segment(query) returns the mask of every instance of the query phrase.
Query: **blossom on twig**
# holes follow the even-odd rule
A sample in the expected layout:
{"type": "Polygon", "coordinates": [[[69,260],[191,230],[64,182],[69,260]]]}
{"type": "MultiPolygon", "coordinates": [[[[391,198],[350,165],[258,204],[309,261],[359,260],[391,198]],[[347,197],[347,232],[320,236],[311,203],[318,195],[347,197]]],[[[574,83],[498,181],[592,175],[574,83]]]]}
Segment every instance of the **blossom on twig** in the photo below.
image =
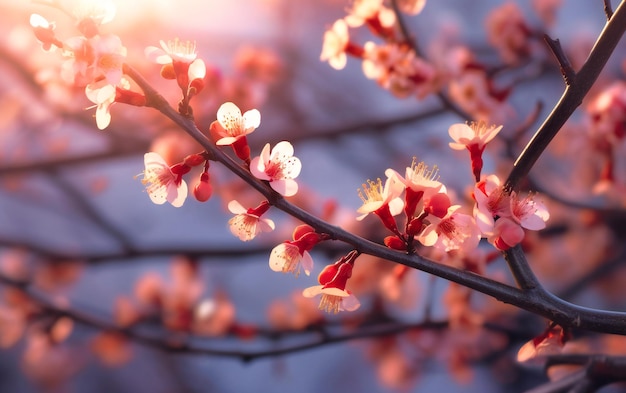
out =
{"type": "Polygon", "coordinates": [[[281,141],[270,150],[270,143],[265,145],[260,155],[251,160],[250,166],[250,170],[253,175],[259,179],[268,181],[271,187],[277,192],[284,196],[292,196],[296,194],[298,190],[298,183],[293,179],[298,176],[301,170],[301,162],[297,157],[293,156],[294,152],[293,146],[288,141],[281,141]]]}
{"type": "Polygon", "coordinates": [[[243,241],[248,241],[253,239],[261,232],[269,232],[275,229],[275,223],[270,219],[260,217],[269,209],[270,205],[269,202],[265,201],[255,208],[245,209],[237,200],[233,200],[228,203],[228,210],[236,215],[228,221],[231,233],[243,241]]]}
{"type": "Polygon", "coordinates": [[[171,168],[160,155],[154,152],[149,152],[144,155],[145,171],[144,169],[142,183],[146,186],[146,190],[152,202],[156,204],[162,204],[167,201],[175,207],[182,206],[188,194],[188,190],[186,182],[182,179],[182,175],[188,172],[190,168],[182,164],[178,164],[171,168]]]}
{"type": "Polygon", "coordinates": [[[308,297],[314,297],[321,294],[319,309],[327,312],[336,314],[340,311],[354,311],[360,307],[360,303],[356,297],[346,288],[347,280],[351,277],[354,259],[359,255],[353,251],[334,264],[326,266],[320,274],[318,278],[319,285],[314,286],[307,288],[303,291],[303,296],[308,297]]]}
{"type": "Polygon", "coordinates": [[[216,145],[221,146],[231,145],[237,156],[245,161],[250,161],[250,150],[247,141],[246,136],[259,127],[261,118],[258,110],[254,109],[247,111],[242,115],[241,111],[233,102],[226,102],[219,107],[217,114],[217,120],[211,124],[210,130],[216,139],[216,145]]]}

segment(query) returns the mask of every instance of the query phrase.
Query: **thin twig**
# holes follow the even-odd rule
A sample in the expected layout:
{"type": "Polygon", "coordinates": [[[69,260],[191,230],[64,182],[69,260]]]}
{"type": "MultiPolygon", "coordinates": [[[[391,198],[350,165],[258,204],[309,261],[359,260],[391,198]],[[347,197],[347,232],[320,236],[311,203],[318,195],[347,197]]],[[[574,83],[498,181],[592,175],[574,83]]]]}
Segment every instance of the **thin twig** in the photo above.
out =
{"type": "Polygon", "coordinates": [[[558,39],[555,40],[551,38],[546,34],[544,34],[544,39],[547,44],[550,48],[556,59],[559,64],[560,70],[563,77],[567,86],[569,86],[574,80],[576,74],[569,60],[563,50],[558,39]]]}

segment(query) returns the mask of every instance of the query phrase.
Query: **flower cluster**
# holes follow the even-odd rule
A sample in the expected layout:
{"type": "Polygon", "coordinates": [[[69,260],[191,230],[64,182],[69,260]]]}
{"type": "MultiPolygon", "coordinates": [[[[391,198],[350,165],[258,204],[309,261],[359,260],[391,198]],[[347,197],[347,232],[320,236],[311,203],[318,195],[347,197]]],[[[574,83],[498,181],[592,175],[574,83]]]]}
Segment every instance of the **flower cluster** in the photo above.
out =
{"type": "MultiPolygon", "coordinates": [[[[345,17],[334,22],[331,28],[325,32],[320,60],[328,62],[334,68],[340,70],[346,66],[348,55],[362,60],[362,68],[366,77],[373,80],[396,96],[402,98],[415,95],[420,99],[438,90],[439,75],[434,67],[422,57],[417,54],[413,49],[400,35],[397,30],[396,17],[393,11],[384,4],[384,0],[359,0],[354,2],[345,17]],[[350,39],[349,28],[359,28],[366,25],[374,36],[384,42],[368,41],[361,46],[350,39]]],[[[408,0],[399,2],[399,6],[402,11],[414,15],[419,14],[425,4],[425,0],[408,0]]]]}
{"type": "Polygon", "coordinates": [[[109,111],[112,104],[116,102],[124,103],[135,106],[146,106],[146,100],[143,94],[131,90],[129,82],[123,76],[123,64],[126,58],[127,50],[122,44],[121,40],[118,36],[111,34],[103,34],[99,31],[101,25],[111,21],[115,15],[115,6],[111,0],[78,2],[71,10],[65,10],[67,14],[72,15],[75,19],[79,35],[62,40],[55,35],[55,22],[50,22],[40,15],[36,14],[31,15],[30,22],[36,36],[45,51],[57,51],[66,59],[63,65],[63,76],[70,82],[80,86],[85,86],[86,97],[96,105],[96,122],[99,129],[103,129],[109,126],[111,119],[109,111]]]}
{"type": "Polygon", "coordinates": [[[522,228],[536,230],[544,228],[549,215],[545,206],[531,195],[522,198],[515,192],[506,192],[495,175],[490,175],[481,180],[482,156],[485,147],[502,128],[479,123],[466,124],[455,124],[450,127],[449,134],[455,142],[449,145],[455,149],[467,149],[470,153],[472,171],[477,181],[473,195],[476,202],[472,214],[466,213],[461,205],[453,205],[446,188],[439,180],[437,167],[430,168],[422,162],[418,163],[414,160],[403,176],[391,168],[386,170],[386,180],[368,181],[358,193],[364,204],[356,211],[361,215],[356,218],[361,220],[370,213],[377,215],[385,227],[394,234],[384,240],[388,247],[409,252],[414,252],[414,241],[446,252],[455,251],[467,255],[477,247],[480,239],[484,237],[499,250],[505,250],[521,242],[524,235],[522,228]],[[399,228],[395,218],[404,212],[405,224],[403,230],[399,228]]]}

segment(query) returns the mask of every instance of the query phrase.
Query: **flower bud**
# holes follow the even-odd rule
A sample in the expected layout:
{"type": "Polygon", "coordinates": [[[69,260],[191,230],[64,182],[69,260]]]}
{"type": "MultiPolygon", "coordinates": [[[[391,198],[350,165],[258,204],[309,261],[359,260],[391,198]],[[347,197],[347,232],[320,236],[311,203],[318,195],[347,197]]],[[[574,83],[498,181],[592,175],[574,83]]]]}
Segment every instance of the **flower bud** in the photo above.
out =
{"type": "Polygon", "coordinates": [[[212,192],[212,187],[209,181],[209,174],[205,171],[201,176],[200,181],[194,186],[193,193],[195,198],[200,202],[205,202],[211,198],[212,192]]]}
{"type": "Polygon", "coordinates": [[[386,236],[384,240],[384,244],[389,248],[402,251],[407,249],[405,242],[397,237],[398,236],[386,236]]]}

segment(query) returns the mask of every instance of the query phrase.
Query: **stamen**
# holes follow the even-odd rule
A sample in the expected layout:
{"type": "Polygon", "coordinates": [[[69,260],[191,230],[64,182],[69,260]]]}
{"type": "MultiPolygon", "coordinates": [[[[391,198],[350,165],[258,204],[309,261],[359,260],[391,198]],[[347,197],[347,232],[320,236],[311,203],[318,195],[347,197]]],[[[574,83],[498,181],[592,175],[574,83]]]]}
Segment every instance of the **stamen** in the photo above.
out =
{"type": "Polygon", "coordinates": [[[362,201],[366,203],[378,201],[382,201],[383,187],[382,181],[379,177],[376,181],[368,180],[367,183],[362,184],[362,190],[360,189],[358,190],[358,194],[362,201]]]}

